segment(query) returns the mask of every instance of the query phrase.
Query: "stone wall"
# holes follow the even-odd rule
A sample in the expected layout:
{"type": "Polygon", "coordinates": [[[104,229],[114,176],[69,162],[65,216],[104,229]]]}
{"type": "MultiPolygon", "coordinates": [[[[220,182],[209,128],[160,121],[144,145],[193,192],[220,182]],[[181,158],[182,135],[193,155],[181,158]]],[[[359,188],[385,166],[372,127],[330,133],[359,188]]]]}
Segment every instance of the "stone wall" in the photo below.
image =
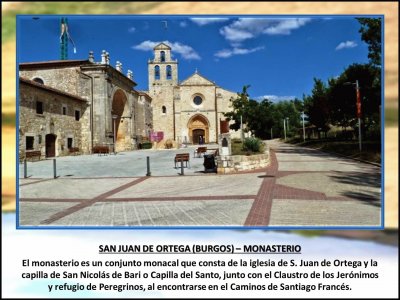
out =
{"type": "Polygon", "coordinates": [[[265,152],[267,153],[248,156],[242,155],[234,155],[230,156],[226,155],[226,156],[222,155],[218,156],[217,161],[217,167],[218,165],[217,172],[219,174],[224,174],[260,169],[267,167],[270,164],[269,151],[265,152]]]}
{"type": "Polygon", "coordinates": [[[174,95],[174,88],[171,86],[166,86],[162,87],[155,87],[149,90],[149,95],[152,99],[153,113],[153,117],[154,131],[164,131],[164,139],[174,139],[174,101],[173,103],[174,95]],[[166,110],[164,114],[162,109],[164,105],[166,110]]]}
{"type": "MultiPolygon", "coordinates": [[[[237,93],[223,89],[223,88],[218,87],[216,91],[217,95],[218,120],[223,119],[221,120],[225,120],[225,116],[223,114],[224,112],[228,112],[232,110],[232,105],[230,100],[231,98],[236,99],[237,95],[237,93]]],[[[230,130],[229,133],[231,134],[231,138],[241,138],[241,133],[240,128],[238,131],[230,130]]],[[[231,124],[235,123],[232,121],[230,121],[230,125],[231,124]]]]}
{"type": "Polygon", "coordinates": [[[19,91],[19,151],[21,158],[26,150],[26,137],[33,137],[33,150],[40,150],[43,156],[45,155],[45,146],[46,135],[51,134],[56,135],[55,156],[68,155],[68,138],[72,138],[72,147],[78,147],[82,152],[86,152],[82,138],[82,127],[89,122],[84,116],[87,109],[87,102],[65,96],[22,82],[20,82],[19,91]],[[36,102],[39,101],[43,103],[43,114],[36,113],[36,102]],[[81,117],[79,121],[75,121],[75,110],[80,111],[81,117]],[[66,107],[66,115],[63,114],[63,107],[66,107]]]}
{"type": "Polygon", "coordinates": [[[139,97],[134,109],[135,115],[135,123],[136,139],[136,143],[141,143],[144,139],[149,138],[149,133],[153,130],[152,125],[153,127],[153,116],[151,102],[151,98],[147,97],[143,92],[139,97]]]}
{"type": "Polygon", "coordinates": [[[87,79],[81,80],[83,77],[80,73],[80,67],[56,67],[52,68],[50,67],[45,69],[27,70],[21,70],[19,74],[22,77],[31,80],[38,78],[43,81],[44,85],[52,87],[59,90],[67,92],[74,95],[79,95],[80,97],[88,99],[90,94],[90,83],[87,79]]]}

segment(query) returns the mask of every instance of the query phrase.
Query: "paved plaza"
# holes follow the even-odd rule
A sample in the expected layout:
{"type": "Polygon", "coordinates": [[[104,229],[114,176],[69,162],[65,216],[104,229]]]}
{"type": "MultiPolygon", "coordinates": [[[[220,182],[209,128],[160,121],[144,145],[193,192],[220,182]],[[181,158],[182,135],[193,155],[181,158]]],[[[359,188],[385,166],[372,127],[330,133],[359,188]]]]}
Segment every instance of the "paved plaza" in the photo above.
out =
{"type": "MultiPolygon", "coordinates": [[[[107,226],[271,226],[379,226],[381,222],[381,171],[380,167],[308,149],[282,143],[275,140],[267,142],[271,157],[271,164],[265,169],[226,175],[204,172],[203,158],[193,157],[194,147],[171,150],[144,150],[106,155],[82,155],[56,158],[57,179],[53,178],[53,159],[27,163],[27,178],[24,178],[24,165],[19,165],[19,226],[26,226],[107,226]],[[184,176],[179,168],[175,168],[174,159],[176,153],[190,153],[190,167],[184,169],[184,176]],[[151,176],[147,176],[146,157],[150,157],[151,176]]],[[[218,145],[208,145],[210,149],[218,145]]]]}

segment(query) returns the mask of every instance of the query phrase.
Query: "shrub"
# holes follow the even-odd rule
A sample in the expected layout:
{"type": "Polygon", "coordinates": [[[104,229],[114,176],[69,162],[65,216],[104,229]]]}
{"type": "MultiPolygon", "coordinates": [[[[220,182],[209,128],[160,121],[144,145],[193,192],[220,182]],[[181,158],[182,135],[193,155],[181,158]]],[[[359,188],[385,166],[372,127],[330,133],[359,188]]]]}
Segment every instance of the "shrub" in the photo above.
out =
{"type": "Polygon", "coordinates": [[[173,147],[173,143],[172,140],[168,139],[167,141],[166,139],[165,146],[166,149],[171,149],[173,147]]]}
{"type": "Polygon", "coordinates": [[[262,141],[260,139],[252,137],[248,137],[250,138],[246,138],[243,142],[243,150],[255,153],[259,153],[264,151],[264,145],[262,141]]]}
{"type": "Polygon", "coordinates": [[[150,142],[143,142],[141,145],[141,149],[151,149],[152,147],[152,143],[150,142]]]}

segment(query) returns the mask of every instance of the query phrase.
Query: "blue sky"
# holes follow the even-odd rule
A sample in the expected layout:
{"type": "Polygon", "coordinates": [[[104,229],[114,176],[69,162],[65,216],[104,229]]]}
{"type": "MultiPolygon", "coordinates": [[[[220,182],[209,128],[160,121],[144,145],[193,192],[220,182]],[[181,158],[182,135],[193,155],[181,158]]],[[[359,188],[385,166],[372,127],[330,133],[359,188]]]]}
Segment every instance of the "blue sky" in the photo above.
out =
{"type": "MultiPolygon", "coordinates": [[[[129,69],[133,71],[138,90],[147,90],[147,60],[153,57],[152,49],[157,42],[167,41],[172,47],[173,55],[179,62],[179,81],[184,80],[197,70],[201,74],[223,88],[236,92],[241,91],[244,85],[251,85],[249,90],[251,98],[260,99],[265,96],[274,101],[296,97],[301,99],[303,94],[311,93],[314,77],[325,79],[337,76],[351,63],[368,63],[368,47],[361,39],[359,31],[360,26],[354,16],[217,16],[68,16],[69,32],[76,46],[76,53],[73,52],[73,45],[69,44],[68,59],[87,59],[90,50],[94,51],[95,61],[101,61],[101,51],[105,50],[110,53],[111,64],[115,66],[116,61],[122,62],[124,74],[129,69]]],[[[55,60],[60,58],[60,16],[19,16],[17,22],[17,58],[19,62],[55,60]]]]}

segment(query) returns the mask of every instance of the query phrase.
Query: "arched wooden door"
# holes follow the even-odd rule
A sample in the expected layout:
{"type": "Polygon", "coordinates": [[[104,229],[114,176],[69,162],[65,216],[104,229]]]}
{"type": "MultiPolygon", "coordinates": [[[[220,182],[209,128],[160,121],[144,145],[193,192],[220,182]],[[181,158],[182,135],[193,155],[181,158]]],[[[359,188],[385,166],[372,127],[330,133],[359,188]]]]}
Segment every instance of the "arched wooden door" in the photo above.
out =
{"type": "Polygon", "coordinates": [[[205,134],[205,130],[203,129],[194,129],[192,132],[193,140],[193,144],[201,144],[205,142],[204,140],[205,134]]]}
{"type": "Polygon", "coordinates": [[[201,136],[202,142],[203,143],[208,143],[209,141],[209,123],[206,117],[205,117],[201,115],[195,115],[188,121],[189,137],[190,141],[194,144],[199,144],[200,138],[201,136]]]}

